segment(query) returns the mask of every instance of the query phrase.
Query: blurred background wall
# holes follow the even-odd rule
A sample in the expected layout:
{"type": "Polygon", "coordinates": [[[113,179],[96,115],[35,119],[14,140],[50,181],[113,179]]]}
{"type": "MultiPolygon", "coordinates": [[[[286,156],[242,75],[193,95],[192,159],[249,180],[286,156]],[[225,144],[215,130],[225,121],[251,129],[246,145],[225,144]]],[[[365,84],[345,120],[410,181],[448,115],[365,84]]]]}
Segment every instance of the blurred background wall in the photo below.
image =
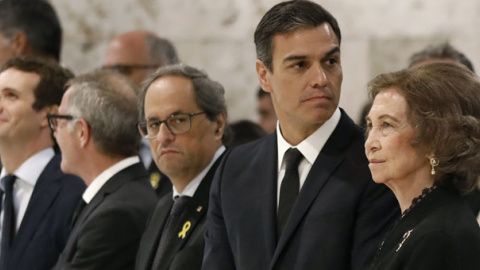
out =
{"type": "MultiPolygon", "coordinates": [[[[77,74],[101,67],[107,44],[114,36],[131,30],[142,29],[150,30],[171,40],[175,45],[182,62],[206,70],[212,78],[222,83],[225,87],[230,120],[247,119],[256,120],[256,93],[258,82],[255,70],[255,50],[253,42],[253,32],[262,15],[271,7],[281,1],[269,0],[85,0],[78,1],[65,0],[51,0],[59,15],[64,29],[64,41],[61,64],[70,68],[77,74]]],[[[342,30],[342,62],[344,77],[340,104],[352,118],[357,119],[363,104],[367,99],[365,86],[369,80],[380,73],[395,71],[406,67],[409,56],[430,44],[447,41],[471,59],[476,69],[480,69],[480,1],[475,0],[315,0],[336,17],[342,30]]]]}

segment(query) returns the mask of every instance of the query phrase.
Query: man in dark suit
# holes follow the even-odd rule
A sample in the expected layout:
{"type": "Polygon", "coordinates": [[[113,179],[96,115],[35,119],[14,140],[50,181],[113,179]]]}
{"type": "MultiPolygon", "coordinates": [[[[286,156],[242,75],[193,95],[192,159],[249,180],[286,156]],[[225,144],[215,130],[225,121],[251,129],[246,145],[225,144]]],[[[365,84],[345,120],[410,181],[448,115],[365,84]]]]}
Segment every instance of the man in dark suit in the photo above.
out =
{"type": "MultiPolygon", "coordinates": [[[[166,65],[177,64],[179,61],[176,51],[172,43],[168,39],[162,38],[152,32],[141,30],[134,30],[117,36],[110,42],[107,48],[103,66],[102,68],[116,71],[122,73],[135,83],[136,87],[141,87],[144,80],[157,69],[166,65]]],[[[150,182],[155,189],[159,198],[161,198],[172,190],[171,183],[164,173],[160,172],[154,161],[149,147],[148,140],[144,139],[142,142],[139,154],[143,163],[147,169],[150,176],[150,182]]]]}
{"type": "Polygon", "coordinates": [[[192,270],[201,268],[204,246],[204,235],[206,223],[206,212],[208,208],[210,186],[216,169],[225,150],[223,144],[229,135],[226,131],[226,109],[223,86],[212,80],[204,73],[192,67],[182,65],[166,66],[157,71],[147,83],[141,97],[142,106],[145,116],[143,121],[138,124],[142,135],[149,140],[155,162],[171,181],[173,186],[173,191],[159,201],[142,239],[137,257],[136,270],[161,270],[171,269],[192,270]]]}
{"type": "Polygon", "coordinates": [[[74,78],[66,84],[68,88],[63,98],[57,114],[48,115],[50,124],[64,157],[60,168],[65,172],[80,176],[88,186],[82,196],[83,200],[76,214],[71,235],[54,269],[90,269],[133,269],[136,253],[144,229],[157,200],[155,193],[148,180],[148,175],[138,156],[140,137],[135,127],[138,116],[138,109],[136,103],[136,95],[133,84],[124,76],[110,71],[97,71],[74,78]]]}
{"type": "Polygon", "coordinates": [[[0,269],[7,270],[51,269],[65,245],[71,230],[71,219],[85,186],[82,180],[72,175],[66,175],[60,171],[60,154],[54,150],[54,143],[47,119],[47,114],[57,109],[64,92],[64,84],[74,74],[56,64],[27,57],[13,57],[4,64],[0,74],[0,152],[4,167],[1,173],[0,192],[1,218],[1,250],[0,269]]]}
{"type": "Polygon", "coordinates": [[[255,34],[257,57],[256,68],[262,89],[270,93],[279,122],[275,133],[263,139],[234,149],[222,160],[212,185],[210,206],[207,219],[206,246],[203,268],[208,270],[249,269],[368,269],[387,225],[399,212],[393,194],[383,186],[375,184],[371,178],[364,153],[362,132],[338,105],[342,78],[342,70],[340,62],[340,31],[334,17],[320,6],[312,2],[299,0],[280,3],[268,11],[258,25],[255,34]]]}

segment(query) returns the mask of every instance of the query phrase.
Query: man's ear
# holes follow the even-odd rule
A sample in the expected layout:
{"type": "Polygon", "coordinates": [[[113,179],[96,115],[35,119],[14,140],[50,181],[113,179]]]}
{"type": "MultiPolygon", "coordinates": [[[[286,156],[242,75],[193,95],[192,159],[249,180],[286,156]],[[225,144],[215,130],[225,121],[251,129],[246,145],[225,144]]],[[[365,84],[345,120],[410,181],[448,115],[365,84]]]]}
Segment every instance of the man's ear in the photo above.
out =
{"type": "Polygon", "coordinates": [[[91,132],[90,127],[87,122],[83,118],[79,118],[77,121],[78,129],[76,132],[78,132],[78,135],[80,139],[80,146],[83,148],[87,146],[91,139],[91,132]]]}
{"type": "Polygon", "coordinates": [[[17,31],[13,36],[11,39],[10,45],[15,55],[22,55],[26,53],[28,48],[28,38],[25,32],[23,31],[17,31]]]}
{"type": "Polygon", "coordinates": [[[221,113],[216,116],[215,124],[215,138],[221,140],[223,136],[225,130],[226,124],[226,113],[222,111],[221,113]]]}
{"type": "Polygon", "coordinates": [[[267,92],[271,93],[270,76],[271,73],[267,66],[261,60],[257,59],[256,62],[256,69],[259,80],[259,82],[262,88],[265,92],[267,92]]]}

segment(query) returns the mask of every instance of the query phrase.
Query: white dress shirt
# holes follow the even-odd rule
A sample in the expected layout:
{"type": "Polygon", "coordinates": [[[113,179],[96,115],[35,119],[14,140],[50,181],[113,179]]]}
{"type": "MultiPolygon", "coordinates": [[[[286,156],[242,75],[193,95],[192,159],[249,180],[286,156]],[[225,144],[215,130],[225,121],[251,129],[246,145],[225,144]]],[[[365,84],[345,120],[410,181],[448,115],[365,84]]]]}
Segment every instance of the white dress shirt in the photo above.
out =
{"type": "Polygon", "coordinates": [[[185,187],[182,193],[179,193],[175,186],[173,184],[173,199],[177,196],[184,196],[193,197],[196,191],[202,180],[208,172],[215,162],[223,153],[226,149],[223,145],[215,152],[214,156],[209,164],[185,187]]]}
{"type": "Polygon", "coordinates": [[[331,118],[324,123],[324,124],[308,137],[297,145],[295,146],[290,145],[283,137],[278,121],[277,124],[277,138],[278,160],[277,195],[277,210],[280,197],[280,189],[283,178],[285,174],[285,166],[284,155],[289,148],[297,148],[303,156],[298,168],[299,170],[299,175],[300,183],[299,188],[301,189],[313,164],[326,142],[333,132],[340,120],[341,116],[341,111],[337,108],[331,118]]]}
{"type": "MultiPolygon", "coordinates": [[[[23,219],[33,192],[35,185],[39,177],[55,154],[53,148],[49,147],[34,154],[20,165],[14,173],[17,178],[16,179],[13,188],[14,209],[16,218],[16,232],[19,228],[23,219]]],[[[0,217],[1,229],[3,227],[3,218],[4,212],[3,207],[5,204],[3,201],[0,217]]],[[[0,179],[7,175],[4,167],[0,174],[0,179]]],[[[0,187],[3,191],[5,190],[4,181],[0,181],[0,187]]],[[[4,194],[1,199],[4,200],[4,194]]],[[[0,228],[0,238],[1,236],[1,230],[0,228]]]]}
{"type": "Polygon", "coordinates": [[[90,203],[91,201],[98,192],[105,184],[109,180],[116,174],[122,170],[132,165],[140,162],[140,158],[137,156],[131,156],[120,161],[110,167],[97,176],[91,183],[83,193],[82,197],[86,204],[90,203]]]}

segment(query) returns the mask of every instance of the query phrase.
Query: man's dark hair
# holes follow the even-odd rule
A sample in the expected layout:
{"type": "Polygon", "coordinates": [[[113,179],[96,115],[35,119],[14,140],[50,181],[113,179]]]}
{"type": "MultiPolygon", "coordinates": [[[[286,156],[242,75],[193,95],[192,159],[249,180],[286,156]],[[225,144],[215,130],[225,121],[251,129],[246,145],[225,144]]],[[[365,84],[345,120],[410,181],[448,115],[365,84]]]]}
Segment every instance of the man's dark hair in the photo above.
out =
{"type": "Polygon", "coordinates": [[[151,64],[155,64],[163,66],[166,65],[179,64],[179,59],[175,48],[171,42],[165,38],[161,38],[155,35],[151,34],[146,34],[146,43],[148,48],[149,60],[151,64]]]}
{"type": "Polygon", "coordinates": [[[232,136],[233,134],[232,140],[228,143],[226,145],[229,149],[261,138],[267,135],[267,132],[259,125],[249,120],[241,120],[230,124],[229,125],[232,131],[232,136]]]}
{"type": "Polygon", "coordinates": [[[273,45],[273,39],[275,35],[280,35],[289,33],[296,30],[302,29],[315,28],[327,22],[332,28],[340,45],[341,39],[341,34],[340,29],[336,20],[329,12],[319,5],[313,2],[305,0],[294,0],[280,3],[271,8],[262,18],[257,27],[254,35],[254,39],[256,47],[257,58],[263,62],[271,72],[273,69],[272,63],[273,45]]]}
{"type": "Polygon", "coordinates": [[[34,90],[35,101],[32,106],[34,110],[38,111],[48,106],[55,105],[60,105],[65,90],[64,86],[68,80],[74,77],[72,72],[62,67],[57,63],[52,60],[41,59],[30,56],[16,56],[18,57],[13,57],[7,60],[0,70],[2,72],[10,68],[13,68],[25,72],[30,72],[38,74],[40,78],[40,80],[37,86],[34,90]]]}
{"type": "Polygon", "coordinates": [[[54,9],[50,3],[44,0],[29,1],[23,0],[4,0],[0,2],[0,32],[7,40],[13,37],[17,32],[22,31],[26,34],[28,40],[28,44],[36,54],[41,56],[50,57],[58,61],[60,60],[60,56],[62,43],[62,31],[58,17],[54,9]]]}
{"type": "Polygon", "coordinates": [[[412,55],[410,58],[409,68],[421,62],[433,59],[450,59],[467,67],[470,71],[475,72],[472,62],[462,53],[456,49],[447,42],[441,44],[429,46],[422,50],[412,55]]]}

